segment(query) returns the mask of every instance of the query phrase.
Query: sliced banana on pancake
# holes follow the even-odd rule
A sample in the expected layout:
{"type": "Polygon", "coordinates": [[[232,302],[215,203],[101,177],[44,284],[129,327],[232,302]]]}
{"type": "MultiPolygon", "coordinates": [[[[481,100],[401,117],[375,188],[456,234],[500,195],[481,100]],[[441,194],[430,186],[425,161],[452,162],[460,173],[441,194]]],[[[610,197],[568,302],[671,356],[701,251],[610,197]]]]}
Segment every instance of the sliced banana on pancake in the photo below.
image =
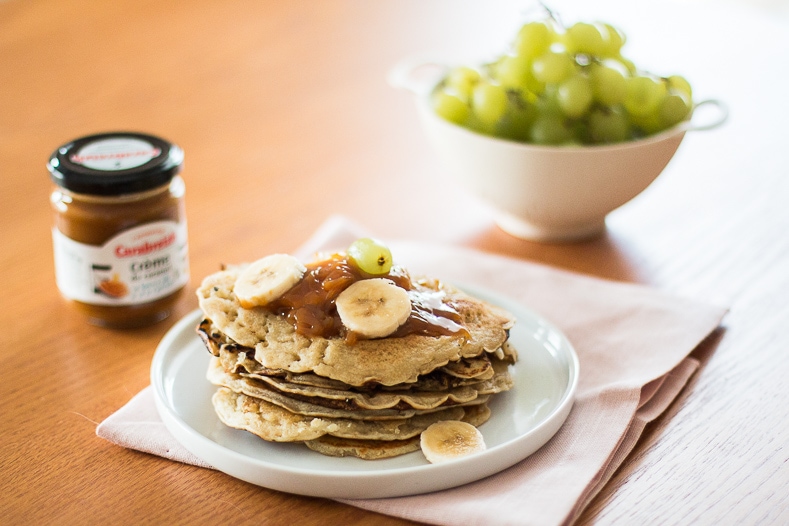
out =
{"type": "Polygon", "coordinates": [[[347,288],[337,297],[336,302],[337,311],[343,324],[351,331],[369,338],[379,338],[388,336],[407,320],[411,313],[412,305],[407,291],[399,287],[391,280],[383,278],[373,278],[358,281],[347,288]]]}
{"type": "Polygon", "coordinates": [[[443,462],[485,450],[486,446],[481,432],[474,426],[466,422],[460,421],[447,420],[434,423],[421,433],[420,446],[427,460],[431,463],[443,462]]]}
{"type": "Polygon", "coordinates": [[[240,273],[234,284],[234,292],[243,308],[249,308],[265,305],[276,299],[289,290],[300,281],[306,271],[306,267],[295,257],[287,254],[273,254],[253,262],[240,273]]]}

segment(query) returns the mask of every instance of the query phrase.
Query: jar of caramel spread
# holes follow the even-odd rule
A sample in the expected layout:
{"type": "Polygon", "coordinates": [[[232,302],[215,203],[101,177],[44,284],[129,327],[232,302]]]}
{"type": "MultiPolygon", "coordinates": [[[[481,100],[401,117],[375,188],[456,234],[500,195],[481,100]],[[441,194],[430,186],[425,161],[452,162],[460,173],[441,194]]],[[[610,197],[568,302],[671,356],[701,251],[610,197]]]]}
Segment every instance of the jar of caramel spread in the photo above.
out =
{"type": "Polygon", "coordinates": [[[146,134],[121,132],[87,136],[63,145],[52,154],[47,167],[55,186],[50,199],[55,213],[53,240],[56,280],[61,294],[87,315],[90,322],[98,325],[121,328],[143,326],[159,321],[168,316],[177,298],[189,280],[186,215],[184,205],[184,182],[180,175],[184,156],[181,148],[160,138],[146,134]]]}

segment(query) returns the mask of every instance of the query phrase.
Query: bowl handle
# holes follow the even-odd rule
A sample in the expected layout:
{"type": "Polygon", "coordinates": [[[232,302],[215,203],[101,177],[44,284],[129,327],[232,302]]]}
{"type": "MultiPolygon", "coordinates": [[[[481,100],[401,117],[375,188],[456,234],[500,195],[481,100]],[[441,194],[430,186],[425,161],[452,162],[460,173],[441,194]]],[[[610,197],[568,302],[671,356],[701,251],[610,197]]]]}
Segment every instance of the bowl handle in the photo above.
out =
{"type": "Polygon", "coordinates": [[[728,117],[728,108],[722,101],[715,99],[706,99],[695,104],[691,118],[687,123],[686,127],[686,131],[697,131],[710,130],[718,127],[724,123],[728,117]],[[710,106],[714,108],[715,115],[712,116],[707,122],[701,123],[694,123],[694,119],[696,118],[698,108],[705,106],[710,106]]]}
{"type": "Polygon", "coordinates": [[[417,95],[423,95],[433,88],[433,87],[446,73],[449,67],[438,61],[421,58],[410,58],[402,61],[395,65],[389,72],[387,76],[387,80],[390,85],[399,89],[405,89],[417,95]]]}

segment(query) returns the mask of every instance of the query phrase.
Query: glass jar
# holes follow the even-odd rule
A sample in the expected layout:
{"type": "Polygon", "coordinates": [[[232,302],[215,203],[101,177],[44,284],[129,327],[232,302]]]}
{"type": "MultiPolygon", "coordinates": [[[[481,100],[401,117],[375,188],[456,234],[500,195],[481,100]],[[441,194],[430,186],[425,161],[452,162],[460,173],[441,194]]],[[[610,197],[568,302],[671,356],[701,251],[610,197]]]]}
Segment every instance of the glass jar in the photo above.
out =
{"type": "Polygon", "coordinates": [[[54,212],[53,241],[56,281],[61,294],[88,317],[90,323],[117,328],[137,327],[154,323],[167,317],[189,279],[187,232],[184,198],[185,186],[180,174],[183,162],[183,151],[176,145],[148,134],[119,132],[87,136],[63,145],[52,154],[47,167],[55,186],[50,197],[54,212]]]}

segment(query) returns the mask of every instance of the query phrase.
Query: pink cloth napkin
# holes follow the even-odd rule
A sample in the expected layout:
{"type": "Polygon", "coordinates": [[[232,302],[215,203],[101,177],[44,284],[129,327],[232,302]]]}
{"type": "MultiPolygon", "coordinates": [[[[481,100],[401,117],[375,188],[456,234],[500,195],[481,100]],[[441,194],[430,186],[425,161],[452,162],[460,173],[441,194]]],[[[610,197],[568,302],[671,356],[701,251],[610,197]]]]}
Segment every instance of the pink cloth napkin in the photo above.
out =
{"type": "MultiPolygon", "coordinates": [[[[575,405],[563,427],[544,447],[520,463],[496,475],[456,488],[423,495],[385,499],[341,500],[348,504],[385,514],[433,524],[523,524],[546,525],[571,524],[626,459],[647,424],[665,411],[700,365],[690,354],[720,323],[727,309],[679,298],[637,285],[613,282],[580,275],[532,263],[460,248],[394,241],[389,243],[398,262],[403,264],[414,274],[424,274],[466,284],[475,284],[508,296],[544,316],[565,333],[578,352],[581,372],[575,405]]],[[[150,386],[99,425],[96,434],[119,445],[195,465],[211,467],[184,449],[166,430],[155,407],[150,386]]],[[[341,217],[331,217],[297,253],[307,258],[318,251],[344,247],[365,232],[341,217]]]]}

